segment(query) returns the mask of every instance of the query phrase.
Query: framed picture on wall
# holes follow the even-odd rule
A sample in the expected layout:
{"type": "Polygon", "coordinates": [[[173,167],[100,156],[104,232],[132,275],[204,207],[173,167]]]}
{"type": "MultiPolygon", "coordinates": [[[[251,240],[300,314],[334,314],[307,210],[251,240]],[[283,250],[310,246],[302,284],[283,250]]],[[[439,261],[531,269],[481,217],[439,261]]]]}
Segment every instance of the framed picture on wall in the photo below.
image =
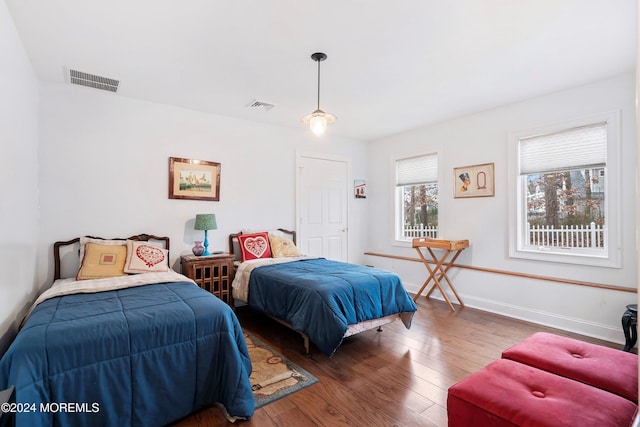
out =
{"type": "Polygon", "coordinates": [[[366,181],[364,180],[354,180],[354,197],[357,198],[366,198],[366,181]]]}
{"type": "Polygon", "coordinates": [[[219,201],[220,195],[220,180],[221,164],[216,162],[170,157],[169,168],[169,199],[187,199],[196,200],[219,201]]]}
{"type": "Polygon", "coordinates": [[[453,172],[454,184],[454,198],[479,197],[490,197],[495,195],[494,188],[494,163],[487,163],[475,165],[454,168],[453,172]]]}

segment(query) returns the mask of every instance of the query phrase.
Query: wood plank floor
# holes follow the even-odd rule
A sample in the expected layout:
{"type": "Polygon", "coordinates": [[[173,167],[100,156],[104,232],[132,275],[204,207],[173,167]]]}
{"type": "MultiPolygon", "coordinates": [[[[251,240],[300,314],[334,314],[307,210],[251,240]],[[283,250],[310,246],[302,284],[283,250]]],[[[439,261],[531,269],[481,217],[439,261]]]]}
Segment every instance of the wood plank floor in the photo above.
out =
{"type": "MultiPolygon", "coordinates": [[[[312,349],[311,357],[304,356],[302,339],[299,335],[267,317],[255,313],[245,307],[237,308],[237,314],[243,328],[255,335],[279,352],[317,377],[319,382],[305,389],[258,409],[250,421],[240,423],[241,426],[434,426],[447,427],[446,399],[448,387],[500,357],[502,351],[540,330],[616,348],[622,346],[465,307],[452,313],[443,301],[420,298],[411,329],[407,330],[400,321],[385,326],[383,332],[369,331],[347,338],[331,359],[312,349]]],[[[174,425],[181,427],[229,426],[217,407],[202,410],[174,425]]]]}

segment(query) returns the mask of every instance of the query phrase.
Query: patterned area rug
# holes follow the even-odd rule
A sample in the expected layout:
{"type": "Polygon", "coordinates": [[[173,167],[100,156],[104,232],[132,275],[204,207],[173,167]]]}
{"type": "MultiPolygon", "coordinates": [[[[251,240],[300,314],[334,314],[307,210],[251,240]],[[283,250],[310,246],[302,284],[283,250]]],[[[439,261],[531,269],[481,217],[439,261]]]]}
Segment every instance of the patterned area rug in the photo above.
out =
{"type": "Polygon", "coordinates": [[[283,356],[275,351],[257,338],[245,332],[244,336],[246,341],[253,369],[250,379],[254,397],[256,409],[304,388],[318,382],[318,379],[283,356]]]}

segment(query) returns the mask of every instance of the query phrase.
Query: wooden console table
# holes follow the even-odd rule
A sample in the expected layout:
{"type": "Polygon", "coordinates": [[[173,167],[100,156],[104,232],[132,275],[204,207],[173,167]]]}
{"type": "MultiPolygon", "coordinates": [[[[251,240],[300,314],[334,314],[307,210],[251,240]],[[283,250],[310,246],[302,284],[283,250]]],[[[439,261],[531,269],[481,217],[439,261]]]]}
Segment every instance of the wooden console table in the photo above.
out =
{"type": "Polygon", "coordinates": [[[452,311],[456,310],[441,286],[442,279],[444,279],[452,290],[460,305],[464,307],[464,304],[457,293],[447,274],[448,271],[462,251],[469,246],[469,240],[447,240],[427,238],[413,238],[412,247],[416,249],[423,263],[429,272],[429,276],[415,296],[413,301],[416,301],[423,291],[430,283],[433,279],[433,284],[426,294],[427,299],[434,290],[436,286],[452,311]],[[421,248],[426,248],[432,259],[435,265],[432,269],[430,262],[426,259],[421,248]],[[443,250],[444,254],[438,259],[433,249],[443,250]],[[452,253],[453,255],[449,261],[445,261],[452,253]]]}

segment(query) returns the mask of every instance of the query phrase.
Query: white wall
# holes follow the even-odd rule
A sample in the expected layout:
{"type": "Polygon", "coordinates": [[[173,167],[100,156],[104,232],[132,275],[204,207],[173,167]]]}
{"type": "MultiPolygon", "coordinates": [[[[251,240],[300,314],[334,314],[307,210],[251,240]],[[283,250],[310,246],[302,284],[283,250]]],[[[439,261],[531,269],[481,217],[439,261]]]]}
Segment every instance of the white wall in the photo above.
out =
{"type": "MultiPolygon", "coordinates": [[[[636,176],[634,77],[632,73],[601,82],[411,131],[368,144],[338,138],[329,133],[320,141],[304,130],[286,129],[130,99],[85,88],[38,83],[4,3],[0,1],[0,156],[4,161],[0,176],[6,185],[0,186],[0,354],[37,291],[49,285],[52,275],[51,243],[85,234],[120,236],[143,232],[167,235],[172,238],[172,266],[180,254],[189,252],[194,240],[202,236],[191,229],[195,213],[216,212],[220,229],[210,232],[211,249],[227,249],[227,235],[244,227],[265,228],[280,226],[295,228],[295,152],[323,152],[351,159],[353,178],[367,180],[367,200],[351,200],[350,259],[398,271],[409,289],[415,292],[425,277],[425,268],[418,263],[363,256],[365,250],[414,257],[413,249],[392,246],[391,212],[392,194],[390,156],[442,147],[444,179],[441,190],[440,211],[444,238],[469,238],[471,246],[458,261],[462,264],[631,287],[637,287],[636,214],[636,191],[632,180],[623,182],[622,193],[630,196],[623,201],[623,269],[593,268],[510,259],[507,252],[507,132],[611,109],[622,109],[624,176],[636,176]],[[174,156],[222,162],[221,202],[168,200],[168,158],[174,156]],[[495,161],[496,169],[496,197],[488,199],[452,199],[452,167],[495,161]]],[[[635,294],[454,269],[453,280],[467,305],[564,328],[622,343],[620,317],[626,304],[636,302],[635,294]]]]}
{"type": "MultiPolygon", "coordinates": [[[[291,129],[266,125],[131,99],[115,94],[70,85],[42,84],[41,89],[42,115],[41,123],[42,133],[40,169],[41,210],[40,255],[46,260],[39,272],[39,282],[44,285],[52,279],[51,252],[53,242],[87,234],[105,237],[121,237],[143,232],[171,237],[171,263],[178,270],[177,258],[180,254],[189,253],[194,240],[202,240],[203,231],[193,231],[193,221],[197,213],[216,213],[218,229],[209,232],[210,250],[228,250],[227,236],[244,228],[261,229],[281,227],[295,229],[295,151],[329,153],[351,159],[354,177],[363,177],[366,172],[366,146],[363,142],[334,138],[329,130],[320,140],[303,128],[291,129]],[[168,157],[180,157],[221,162],[221,189],[219,202],[168,199],[168,157]]],[[[351,231],[350,257],[355,261],[362,260],[366,230],[355,226],[351,231]]],[[[363,205],[353,201],[351,211],[352,219],[364,216],[363,205]]]]}
{"type": "MultiPolygon", "coordinates": [[[[390,160],[394,155],[441,149],[442,154],[439,211],[441,237],[451,239],[469,239],[471,246],[457,259],[460,264],[633,288],[637,288],[636,197],[635,73],[629,73],[606,80],[422,128],[379,140],[369,146],[369,201],[370,213],[368,251],[418,258],[415,249],[392,246],[393,175],[390,160]],[[589,267],[513,259],[508,256],[508,218],[507,133],[514,131],[616,109],[622,110],[622,177],[622,195],[623,265],[621,269],[589,267]],[[495,198],[454,199],[452,169],[456,167],[495,162],[495,198]]],[[[566,329],[616,342],[624,342],[620,320],[626,304],[636,303],[636,293],[606,290],[454,268],[451,272],[457,290],[467,305],[566,329]]],[[[426,277],[426,269],[420,263],[367,256],[366,263],[399,272],[409,290],[417,291],[426,277]]]]}
{"type": "Polygon", "coordinates": [[[2,162],[0,169],[0,260],[0,355],[4,352],[17,329],[17,324],[33,297],[35,291],[36,247],[38,232],[38,188],[37,184],[38,166],[38,89],[36,77],[19,38],[5,3],[0,1],[0,158],[2,162]]]}

